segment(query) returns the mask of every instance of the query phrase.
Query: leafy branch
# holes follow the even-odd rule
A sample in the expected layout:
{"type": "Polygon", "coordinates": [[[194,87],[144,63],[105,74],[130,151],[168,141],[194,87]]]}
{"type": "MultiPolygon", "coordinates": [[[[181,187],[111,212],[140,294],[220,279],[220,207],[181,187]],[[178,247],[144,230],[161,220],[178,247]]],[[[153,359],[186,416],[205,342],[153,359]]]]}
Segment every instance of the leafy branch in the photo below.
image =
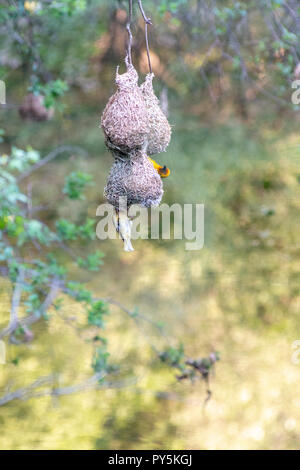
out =
{"type": "MultiPolygon", "coordinates": [[[[157,358],[165,362],[167,366],[175,367],[175,363],[170,364],[168,360],[171,346],[162,326],[143,315],[136,309],[130,310],[114,299],[103,298],[96,296],[81,283],[71,278],[72,271],[67,268],[62,253],[69,257],[79,268],[96,272],[102,264],[103,253],[98,250],[80,258],[71,245],[95,239],[95,221],[87,217],[79,224],[67,219],[58,219],[51,229],[28,208],[33,206],[29,196],[23,193],[19,186],[23,181],[63,152],[70,153],[75,150],[82,153],[82,149],[64,146],[56,149],[43,158],[34,150],[29,147],[26,151],[16,148],[12,148],[11,154],[0,156],[0,275],[6,277],[12,286],[12,297],[9,324],[0,331],[0,339],[7,337],[14,344],[33,341],[34,334],[31,328],[35,323],[42,321],[50,321],[52,315],[57,315],[64,319],[61,295],[67,295],[83,306],[86,320],[84,328],[95,330],[91,363],[94,374],[80,384],[72,386],[43,388],[51,382],[53,378],[40,379],[29,386],[10,393],[0,399],[1,406],[13,400],[48,395],[56,396],[78,392],[93,387],[114,385],[115,381],[110,382],[105,379],[118,372],[119,367],[110,361],[106,340],[102,334],[110,306],[116,306],[133,320],[135,324],[147,339],[157,358]],[[161,353],[148,337],[143,324],[151,324],[168,345],[165,352],[161,353]],[[25,315],[20,316],[19,311],[25,308],[25,315]],[[36,256],[28,257],[28,253],[36,252],[36,256]]],[[[71,202],[84,198],[84,192],[92,182],[91,176],[81,172],[74,171],[66,177],[62,193],[71,202]]],[[[184,357],[184,350],[180,347],[180,359],[184,357]]],[[[78,328],[72,323],[72,328],[78,328]]]]}

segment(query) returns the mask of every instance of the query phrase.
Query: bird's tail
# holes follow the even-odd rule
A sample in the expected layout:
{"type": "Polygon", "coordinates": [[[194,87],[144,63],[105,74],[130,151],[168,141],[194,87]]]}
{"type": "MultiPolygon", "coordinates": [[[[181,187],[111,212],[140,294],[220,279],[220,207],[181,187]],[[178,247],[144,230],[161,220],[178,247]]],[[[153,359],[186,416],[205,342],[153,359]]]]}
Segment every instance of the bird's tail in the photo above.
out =
{"type": "Polygon", "coordinates": [[[122,239],[124,244],[124,251],[128,252],[133,251],[134,251],[134,249],[131,243],[131,231],[132,221],[130,221],[128,217],[126,212],[122,211],[119,211],[115,210],[113,217],[113,222],[117,231],[122,239]]]}

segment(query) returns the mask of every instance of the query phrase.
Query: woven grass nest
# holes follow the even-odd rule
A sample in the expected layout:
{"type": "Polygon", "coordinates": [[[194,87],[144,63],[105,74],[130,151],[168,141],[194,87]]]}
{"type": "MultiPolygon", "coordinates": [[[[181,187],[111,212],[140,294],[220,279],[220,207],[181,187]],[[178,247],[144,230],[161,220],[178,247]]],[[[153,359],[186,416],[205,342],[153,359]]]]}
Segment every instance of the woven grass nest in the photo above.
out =
{"type": "Polygon", "coordinates": [[[101,125],[106,139],[107,146],[112,149],[116,148],[126,153],[137,148],[145,148],[149,131],[149,123],[147,111],[144,99],[141,91],[138,86],[138,74],[132,65],[128,65],[126,73],[120,75],[117,69],[115,81],[117,88],[116,92],[109,100],[104,110],[101,121],[101,125]]]}
{"type": "Polygon", "coordinates": [[[125,209],[119,207],[120,198],[127,197],[127,209],[134,203],[148,208],[158,206],[162,200],[163,188],[161,178],[148,156],[164,151],[169,143],[171,135],[171,128],[159,105],[159,99],[155,96],[152,85],[154,74],[148,74],[143,84],[138,87],[138,74],[133,66],[126,61],[127,71],[120,76],[117,69],[115,81],[117,90],[109,100],[103,112],[101,120],[101,126],[105,136],[106,144],[114,156],[114,163],[110,171],[105,189],[104,195],[108,202],[114,206],[116,214],[116,220],[115,225],[124,242],[124,250],[133,251],[130,241],[130,222],[126,215],[120,213],[125,209]]]}
{"type": "Polygon", "coordinates": [[[128,208],[135,203],[148,208],[158,206],[161,201],[163,193],[163,187],[161,179],[159,175],[146,155],[139,150],[132,152],[130,158],[124,158],[116,157],[110,172],[104,192],[104,194],[108,202],[118,209],[120,197],[127,197],[127,206],[128,208]]]}
{"type": "Polygon", "coordinates": [[[159,100],[156,96],[153,89],[153,83],[154,74],[149,72],[144,82],[140,87],[145,101],[148,114],[149,126],[147,152],[150,156],[165,151],[170,141],[171,135],[171,127],[165,115],[160,107],[159,100]]]}

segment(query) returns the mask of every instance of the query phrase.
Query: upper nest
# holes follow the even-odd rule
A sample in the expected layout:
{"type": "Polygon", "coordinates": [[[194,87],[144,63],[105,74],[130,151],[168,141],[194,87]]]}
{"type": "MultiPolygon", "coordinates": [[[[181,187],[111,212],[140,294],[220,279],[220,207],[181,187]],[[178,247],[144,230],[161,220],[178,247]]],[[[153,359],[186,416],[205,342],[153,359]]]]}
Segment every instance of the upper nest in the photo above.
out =
{"type": "Polygon", "coordinates": [[[140,86],[145,102],[148,114],[149,126],[147,153],[150,155],[156,154],[166,150],[171,138],[171,128],[166,117],[160,107],[159,101],[154,92],[152,82],[154,75],[153,73],[149,73],[146,77],[144,83],[140,86]]]}
{"type": "Polygon", "coordinates": [[[146,148],[149,129],[149,120],[144,98],[141,91],[138,86],[138,74],[132,65],[128,65],[126,73],[120,75],[117,69],[116,76],[116,80],[117,90],[114,95],[110,98],[104,110],[101,121],[101,125],[107,141],[107,144],[113,148],[117,148],[123,152],[128,152],[133,149],[139,149],[146,148]]]}

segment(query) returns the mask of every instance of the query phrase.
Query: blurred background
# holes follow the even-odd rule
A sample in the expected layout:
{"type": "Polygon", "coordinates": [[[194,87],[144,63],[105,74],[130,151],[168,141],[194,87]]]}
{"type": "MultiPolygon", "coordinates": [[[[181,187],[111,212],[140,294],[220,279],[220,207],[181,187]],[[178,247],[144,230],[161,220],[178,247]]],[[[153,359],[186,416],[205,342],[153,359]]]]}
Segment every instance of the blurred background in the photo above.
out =
{"type": "MultiPolygon", "coordinates": [[[[185,240],[136,240],[134,253],[123,252],[120,240],[91,241],[77,247],[82,254],[93,248],[105,254],[99,272],[80,272],[64,255],[58,255],[75,282],[84,283],[98,297],[114,300],[151,321],[138,321],[116,305],[110,305],[103,332],[112,363],[120,367],[112,385],[61,396],[35,396],[25,400],[12,400],[0,407],[0,449],[294,449],[299,447],[300,398],[298,391],[300,368],[292,358],[294,341],[300,340],[300,254],[299,238],[300,178],[299,105],[291,101],[293,81],[300,77],[300,16],[298,0],[239,1],[223,0],[144,0],[142,6],[154,25],[148,27],[155,90],[172,126],[171,145],[155,159],[172,172],[164,182],[164,203],[205,203],[205,242],[202,251],[185,251],[185,240]],[[186,357],[202,358],[217,350],[221,358],[210,375],[211,398],[207,402],[207,384],[202,380],[177,380],[175,369],[158,360],[156,352],[166,346],[184,349],[186,357]]],[[[1,155],[11,155],[12,148],[37,150],[42,158],[61,146],[71,146],[19,184],[40,211],[39,218],[50,227],[60,218],[67,218],[79,226],[84,213],[96,222],[96,208],[103,200],[103,189],[112,161],[99,126],[101,113],[113,91],[116,66],[125,72],[127,1],[83,0],[49,1],[14,1],[0,3],[0,78],[6,84],[6,104],[0,105],[1,155]],[[85,199],[71,202],[62,191],[66,177],[71,171],[92,174],[95,183],[85,190],[85,199]],[[37,111],[27,108],[29,95],[42,98],[37,111]]],[[[53,373],[60,385],[77,383],[91,372],[91,344],[73,324],[83,307],[66,295],[60,310],[49,309],[49,316],[33,325],[25,340],[7,342],[6,364],[0,365],[0,398],[53,373]]],[[[137,2],[133,1],[133,60],[142,81],[148,70],[143,21],[137,2]]],[[[0,282],[0,324],[3,329],[8,324],[13,285],[5,275],[0,282]]],[[[29,248],[25,256],[34,256],[29,248]]]]}

